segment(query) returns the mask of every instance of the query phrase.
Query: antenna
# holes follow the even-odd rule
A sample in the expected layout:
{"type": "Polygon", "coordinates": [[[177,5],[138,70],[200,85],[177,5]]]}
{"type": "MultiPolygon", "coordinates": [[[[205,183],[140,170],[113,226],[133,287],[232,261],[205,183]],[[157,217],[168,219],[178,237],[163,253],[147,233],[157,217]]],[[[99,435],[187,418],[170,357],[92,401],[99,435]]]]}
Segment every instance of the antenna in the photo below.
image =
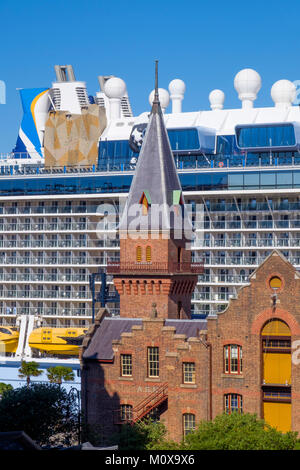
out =
{"type": "Polygon", "coordinates": [[[153,104],[155,103],[159,103],[158,85],[158,60],[156,60],[155,63],[155,92],[154,97],[153,104]]]}

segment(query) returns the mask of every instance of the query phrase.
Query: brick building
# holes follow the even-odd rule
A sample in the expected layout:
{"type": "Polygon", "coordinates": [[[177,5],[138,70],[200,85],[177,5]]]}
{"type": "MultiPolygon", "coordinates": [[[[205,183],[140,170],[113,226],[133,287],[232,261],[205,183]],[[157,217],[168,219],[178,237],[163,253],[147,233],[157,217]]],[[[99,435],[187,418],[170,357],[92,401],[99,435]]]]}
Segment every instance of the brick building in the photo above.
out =
{"type": "Polygon", "coordinates": [[[191,320],[191,295],[202,267],[192,262],[190,252],[187,248],[190,227],[184,206],[184,202],[158,99],[157,87],[149,122],[125,209],[120,224],[120,263],[108,266],[109,272],[114,273],[114,281],[120,296],[120,318],[110,318],[105,309],[101,310],[84,340],[81,353],[82,377],[82,406],[88,425],[100,425],[104,436],[108,436],[126,422],[134,422],[148,415],[156,415],[165,422],[171,439],[179,440],[202,420],[210,420],[220,413],[234,410],[253,412],[284,431],[290,429],[300,431],[300,408],[298,402],[300,390],[300,369],[291,355],[293,341],[300,340],[300,276],[278,251],[273,252],[251,276],[250,284],[241,289],[237,299],[232,299],[226,311],[205,320],[191,320]],[[155,213],[158,206],[160,215],[155,213]]]}

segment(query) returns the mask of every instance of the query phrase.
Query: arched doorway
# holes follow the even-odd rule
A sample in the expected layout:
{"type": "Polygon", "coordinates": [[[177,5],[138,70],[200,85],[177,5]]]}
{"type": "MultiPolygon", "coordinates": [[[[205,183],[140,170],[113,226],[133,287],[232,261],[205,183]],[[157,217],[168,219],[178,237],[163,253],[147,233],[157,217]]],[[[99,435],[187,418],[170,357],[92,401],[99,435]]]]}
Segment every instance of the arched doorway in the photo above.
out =
{"type": "Polygon", "coordinates": [[[264,326],[261,332],[262,348],[262,375],[263,417],[267,423],[281,431],[286,432],[291,430],[291,335],[290,330],[287,324],[281,320],[275,318],[268,321],[264,326]]]}

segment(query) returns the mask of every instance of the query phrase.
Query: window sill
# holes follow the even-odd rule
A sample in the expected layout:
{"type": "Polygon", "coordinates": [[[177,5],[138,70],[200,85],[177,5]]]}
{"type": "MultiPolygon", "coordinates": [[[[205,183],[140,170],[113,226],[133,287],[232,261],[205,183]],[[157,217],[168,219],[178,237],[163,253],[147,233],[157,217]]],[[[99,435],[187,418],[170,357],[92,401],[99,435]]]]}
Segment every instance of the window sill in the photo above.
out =
{"type": "Polygon", "coordinates": [[[121,376],[117,379],[119,380],[132,381],[133,381],[133,377],[125,376],[121,376]]]}
{"type": "Polygon", "coordinates": [[[145,382],[160,382],[160,378],[158,377],[152,377],[154,378],[147,377],[146,379],[145,377],[145,382]]]}
{"type": "Polygon", "coordinates": [[[187,384],[180,384],[180,387],[183,388],[189,388],[193,389],[198,387],[197,386],[196,384],[191,384],[185,383],[187,384]]]}
{"type": "Polygon", "coordinates": [[[241,374],[223,374],[225,373],[221,374],[221,377],[228,378],[240,379],[244,379],[244,376],[241,374]]]}

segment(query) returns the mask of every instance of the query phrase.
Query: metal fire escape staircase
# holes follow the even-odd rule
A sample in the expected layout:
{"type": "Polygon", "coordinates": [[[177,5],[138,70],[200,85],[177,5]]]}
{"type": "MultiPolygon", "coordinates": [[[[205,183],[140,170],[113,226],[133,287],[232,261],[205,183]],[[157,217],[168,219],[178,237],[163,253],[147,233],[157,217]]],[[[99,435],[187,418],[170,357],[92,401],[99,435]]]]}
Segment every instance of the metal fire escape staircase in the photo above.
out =
{"type": "Polygon", "coordinates": [[[115,419],[115,424],[128,424],[133,425],[144,418],[168,398],[168,384],[164,383],[153,392],[149,395],[143,400],[129,413],[125,414],[120,410],[116,410],[115,419]]]}

